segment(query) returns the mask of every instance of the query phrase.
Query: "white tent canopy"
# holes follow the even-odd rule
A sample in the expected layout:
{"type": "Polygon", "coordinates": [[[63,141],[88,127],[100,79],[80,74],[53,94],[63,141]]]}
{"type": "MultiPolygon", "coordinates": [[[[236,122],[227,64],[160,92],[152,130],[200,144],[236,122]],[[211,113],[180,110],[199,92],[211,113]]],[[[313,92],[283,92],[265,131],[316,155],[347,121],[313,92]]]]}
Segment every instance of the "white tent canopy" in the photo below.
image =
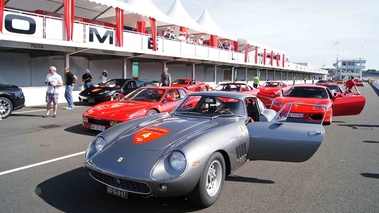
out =
{"type": "MultiPolygon", "coordinates": [[[[127,10],[131,13],[124,13],[125,24],[129,26],[134,26],[137,21],[146,21],[146,26],[150,26],[149,17],[156,19],[157,26],[164,26],[177,25],[177,21],[171,18],[164,13],[158,8],[155,5],[151,0],[130,0],[123,3],[123,8],[134,8],[131,10],[127,10]]],[[[115,16],[114,10],[110,10],[98,17],[98,20],[106,21],[113,20],[115,16]]]]}
{"type": "Polygon", "coordinates": [[[214,33],[212,34],[219,36],[219,38],[224,39],[229,39],[235,41],[239,40],[237,38],[226,33],[218,27],[218,26],[210,15],[207,9],[206,8],[198,20],[197,23],[206,29],[207,29],[212,32],[214,33]]]}
{"type": "Polygon", "coordinates": [[[195,21],[194,21],[188,13],[184,8],[180,0],[176,0],[166,14],[173,19],[179,21],[178,25],[180,26],[187,27],[189,32],[192,34],[200,33],[204,33],[211,34],[210,31],[206,30],[195,21]]]}

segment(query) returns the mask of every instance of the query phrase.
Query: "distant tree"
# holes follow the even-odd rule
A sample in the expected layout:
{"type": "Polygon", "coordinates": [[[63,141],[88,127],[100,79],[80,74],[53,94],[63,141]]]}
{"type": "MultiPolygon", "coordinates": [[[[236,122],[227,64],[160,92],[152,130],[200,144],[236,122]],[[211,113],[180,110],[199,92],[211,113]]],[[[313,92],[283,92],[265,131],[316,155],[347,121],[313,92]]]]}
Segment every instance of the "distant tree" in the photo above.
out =
{"type": "Polygon", "coordinates": [[[370,69],[366,70],[366,72],[379,72],[379,70],[373,69],[370,69]]]}

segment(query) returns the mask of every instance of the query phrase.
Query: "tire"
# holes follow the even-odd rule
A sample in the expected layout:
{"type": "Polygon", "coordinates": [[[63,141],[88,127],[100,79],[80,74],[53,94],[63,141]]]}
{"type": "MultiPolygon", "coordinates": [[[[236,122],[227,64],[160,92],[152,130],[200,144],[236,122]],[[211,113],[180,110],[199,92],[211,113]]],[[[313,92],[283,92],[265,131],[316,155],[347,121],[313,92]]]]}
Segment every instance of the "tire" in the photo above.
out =
{"type": "Polygon", "coordinates": [[[118,100],[120,96],[120,93],[119,92],[115,92],[112,96],[113,100],[118,100]]]}
{"type": "Polygon", "coordinates": [[[155,115],[153,114],[158,114],[158,111],[157,111],[153,109],[152,109],[148,111],[146,115],[146,116],[155,115]]]}
{"type": "Polygon", "coordinates": [[[12,113],[13,109],[13,105],[11,101],[7,98],[3,97],[0,97],[0,117],[2,118],[6,118],[12,113]]]}
{"type": "Polygon", "coordinates": [[[202,174],[200,177],[198,182],[194,190],[188,194],[188,198],[190,202],[196,205],[203,207],[208,207],[215,203],[218,199],[221,193],[224,184],[225,176],[225,162],[223,157],[221,153],[217,152],[210,157],[202,174]]]}

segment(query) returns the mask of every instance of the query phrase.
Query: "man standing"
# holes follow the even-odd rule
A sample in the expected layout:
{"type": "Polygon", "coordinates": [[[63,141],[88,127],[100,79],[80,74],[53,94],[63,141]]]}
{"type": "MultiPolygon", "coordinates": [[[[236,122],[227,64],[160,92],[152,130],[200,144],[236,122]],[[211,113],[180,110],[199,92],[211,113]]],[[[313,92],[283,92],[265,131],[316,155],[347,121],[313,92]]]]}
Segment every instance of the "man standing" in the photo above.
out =
{"type": "Polygon", "coordinates": [[[82,75],[82,80],[84,83],[85,89],[93,87],[92,82],[91,84],[92,78],[92,77],[90,73],[90,70],[88,69],[86,69],[86,73],[82,75]]]}
{"type": "Polygon", "coordinates": [[[259,78],[256,74],[254,78],[253,76],[253,87],[256,88],[258,87],[259,83],[259,78]]]}
{"type": "Polygon", "coordinates": [[[350,80],[347,81],[345,86],[345,90],[344,94],[348,93],[352,93],[352,88],[354,87],[357,93],[360,94],[359,90],[357,89],[356,84],[354,80],[354,76],[352,76],[351,75],[350,80]]]}
{"type": "Polygon", "coordinates": [[[69,67],[65,67],[65,78],[66,76],[65,82],[66,86],[65,93],[65,97],[68,104],[67,110],[72,110],[74,106],[73,101],[73,97],[72,92],[74,88],[75,84],[77,80],[77,76],[70,72],[70,71],[69,67]]]}
{"type": "Polygon", "coordinates": [[[57,73],[56,72],[56,67],[54,66],[50,66],[49,72],[51,72],[46,76],[45,80],[45,84],[49,86],[48,87],[46,93],[46,98],[47,106],[45,115],[42,116],[45,118],[50,116],[51,103],[53,102],[53,117],[56,118],[57,116],[57,108],[59,93],[59,87],[63,86],[63,84],[62,77],[57,73]]]}
{"type": "Polygon", "coordinates": [[[168,72],[169,69],[166,67],[165,66],[161,75],[160,81],[158,85],[159,86],[169,86],[170,88],[171,84],[171,76],[168,72]]]}

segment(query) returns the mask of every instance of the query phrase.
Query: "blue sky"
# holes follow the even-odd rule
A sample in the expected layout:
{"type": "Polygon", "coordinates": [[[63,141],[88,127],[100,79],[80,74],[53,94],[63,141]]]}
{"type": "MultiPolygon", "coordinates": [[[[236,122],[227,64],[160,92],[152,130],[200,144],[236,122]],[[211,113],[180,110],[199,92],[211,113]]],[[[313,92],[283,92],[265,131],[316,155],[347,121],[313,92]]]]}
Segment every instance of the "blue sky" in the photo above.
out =
{"type": "MultiPolygon", "coordinates": [[[[231,35],[264,44],[284,51],[289,59],[293,62],[308,62],[312,67],[323,68],[330,68],[337,57],[344,59],[356,59],[363,58],[367,60],[366,69],[379,69],[379,44],[379,0],[373,0],[250,0],[180,0],[191,17],[192,17],[196,22],[206,8],[220,28],[231,35]]],[[[150,0],[166,14],[175,0],[150,0]]]]}

